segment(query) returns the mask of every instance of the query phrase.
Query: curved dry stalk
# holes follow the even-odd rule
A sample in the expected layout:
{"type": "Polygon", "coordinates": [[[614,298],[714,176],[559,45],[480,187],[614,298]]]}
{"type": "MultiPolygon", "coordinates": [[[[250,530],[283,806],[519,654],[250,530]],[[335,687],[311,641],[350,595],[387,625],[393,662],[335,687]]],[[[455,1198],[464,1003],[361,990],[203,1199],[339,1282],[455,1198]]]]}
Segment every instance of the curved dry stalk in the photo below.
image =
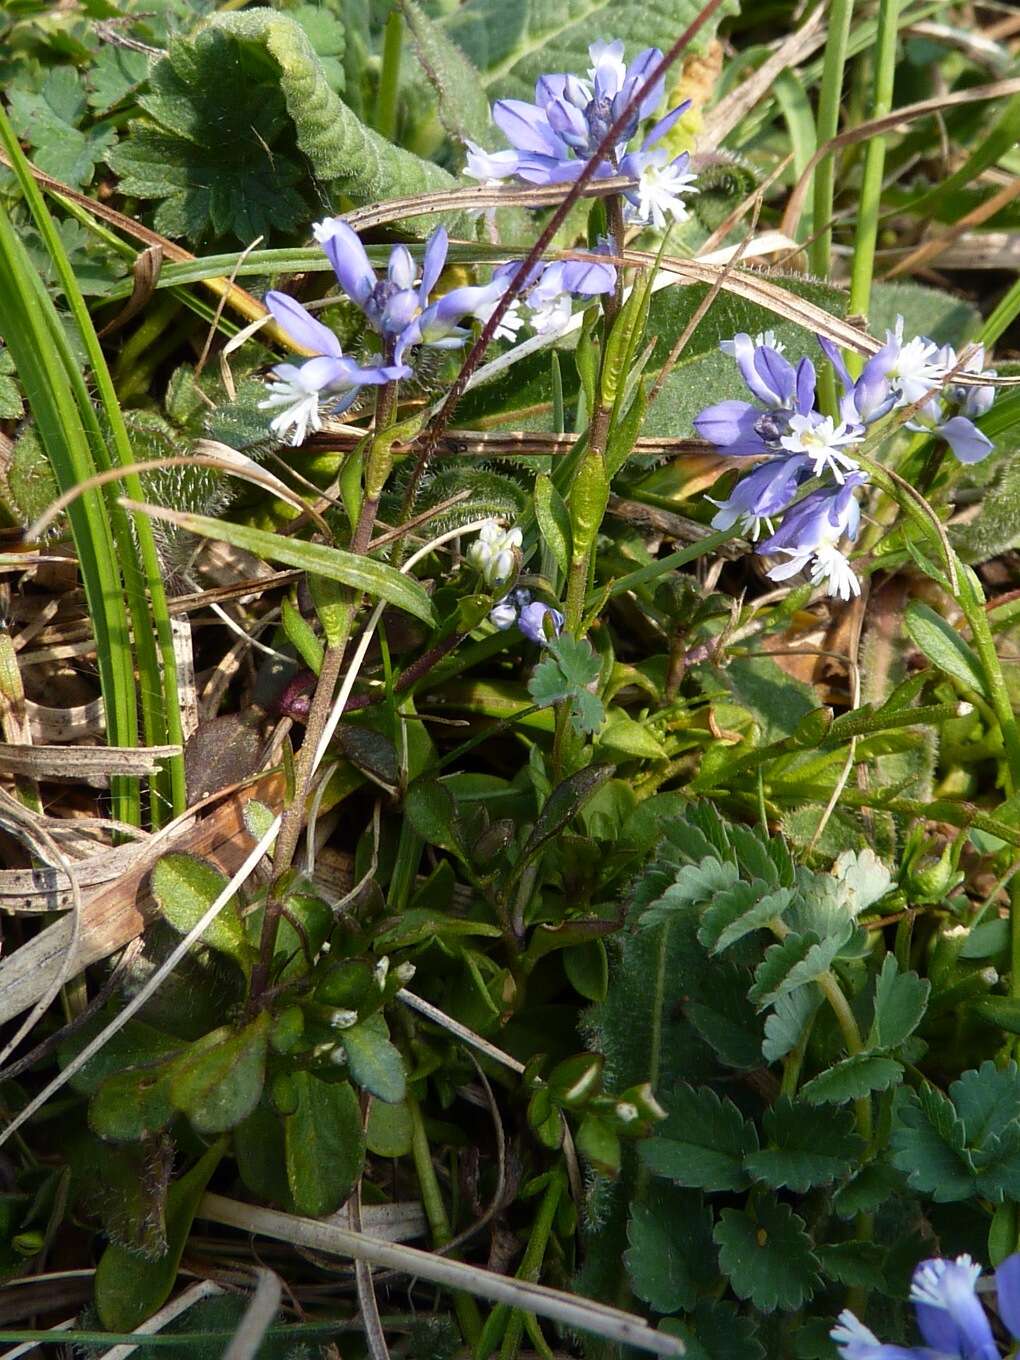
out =
{"type": "Polygon", "coordinates": [[[423,1250],[359,1234],[330,1223],[239,1202],[217,1194],[206,1193],[199,1206],[199,1216],[227,1226],[390,1269],[557,1321],[566,1327],[595,1334],[660,1356],[679,1357],[686,1351],[680,1340],[653,1329],[644,1319],[609,1306],[536,1283],[525,1282],[423,1250]]]}
{"type": "Polygon", "coordinates": [[[28,529],[25,536],[30,541],[37,542],[58,516],[81,495],[95,488],[141,473],[181,466],[205,467],[235,476],[268,490],[291,506],[312,519],[330,541],[333,537],[332,532],[324,519],[276,476],[262,468],[244,454],[213,441],[200,441],[206,448],[215,448],[217,452],[197,453],[170,456],[117,467],[96,474],[57,497],[28,529]]]}
{"type": "Polygon", "coordinates": [[[256,1279],[256,1290],[229,1343],[222,1354],[222,1360],[253,1360],[257,1356],[266,1332],[273,1322],[279,1309],[282,1297],[282,1287],[280,1277],[273,1270],[257,1266],[254,1271],[256,1279]]]}
{"type": "Polygon", "coordinates": [[[818,148],[807,164],[788,201],[781,224],[781,230],[791,236],[795,234],[814,170],[823,159],[839,149],[893,130],[900,124],[917,120],[950,107],[991,100],[1020,93],[1020,78],[1015,77],[903,106],[880,118],[874,119],[842,132],[818,148]]]}

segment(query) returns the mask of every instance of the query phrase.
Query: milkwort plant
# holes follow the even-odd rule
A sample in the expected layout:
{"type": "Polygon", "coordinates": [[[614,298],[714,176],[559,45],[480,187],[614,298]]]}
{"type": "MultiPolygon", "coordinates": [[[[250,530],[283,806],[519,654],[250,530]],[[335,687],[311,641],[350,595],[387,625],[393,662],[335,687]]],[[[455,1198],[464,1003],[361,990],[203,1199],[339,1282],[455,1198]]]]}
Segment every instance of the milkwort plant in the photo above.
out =
{"type": "MultiPolygon", "coordinates": [[[[159,1312],[187,1264],[266,1229],[317,1251],[273,1258],[309,1321],[284,1327],[287,1345],[342,1323],[357,1357],[582,1353],[594,1360],[634,1353],[867,1360],[914,1355],[993,1357],[1016,1328],[1020,1101],[1015,693],[999,659],[1016,635],[1004,554],[984,581],[971,529],[979,489],[1008,469],[1016,418],[985,355],[1018,309],[975,344],[955,299],[869,281],[875,243],[856,249],[849,302],[823,282],[736,271],[743,299],[675,285],[677,256],[710,246],[699,208],[714,193],[718,222],[736,212],[764,154],[754,132],[705,151],[709,106],[696,69],[668,65],[682,4],[656,48],[585,33],[573,70],[536,73],[532,55],[488,73],[494,129],[470,105],[483,82],[464,54],[486,13],[478,0],[437,22],[405,0],[368,63],[358,24],[306,41],[307,9],[218,15],[197,33],[170,37],[114,161],[124,194],[160,201],[155,225],[206,251],[230,221],[245,242],[259,203],[272,205],[271,248],[244,268],[276,271],[260,342],[230,354],[249,366],[228,403],[211,375],[183,361],[150,421],[164,439],[232,445],[257,491],[221,518],[150,507],[197,543],[208,537],[303,574],[273,579],[285,592],[259,684],[199,730],[207,750],[235,757],[271,709],[278,762],[245,808],[246,831],[271,857],[254,878],[177,848],[156,863],[149,888],[161,919],[117,1000],[100,1002],[59,1039],[61,1074],[88,1121],[33,1120],[37,1070],[3,1084],[17,1132],[34,1144],[5,1207],[11,1258],[42,1257],[67,1203],[80,1224],[100,1224],[94,1301],[102,1328],[121,1334],[159,1312]],[[398,60],[404,24],[436,85],[440,123],[498,227],[509,204],[512,244],[479,245],[447,172],[390,143],[422,91],[398,60]],[[359,1270],[350,1309],[323,1270],[348,1221],[390,1225],[403,1205],[438,1252],[403,1256],[414,1294],[359,1270]],[[220,114],[227,57],[254,82],[258,108],[235,79],[236,153],[252,123],[250,216],[229,218],[232,166],[187,108],[220,114]],[[447,223],[395,244],[309,203],[408,194],[411,208],[443,208],[447,223]],[[514,1270],[519,1292],[485,1312],[494,1276],[514,1270]],[[172,150],[190,170],[164,186],[150,168],[172,150]],[[997,1304],[985,1312],[977,1258],[997,1267],[997,1304]],[[243,1231],[227,1240],[191,1226],[202,1213],[243,1231]],[[847,306],[886,339],[859,338],[838,317],[847,306]],[[179,183],[207,184],[216,166],[208,212],[179,183]]],[[[224,272],[218,254],[172,274],[124,345],[123,394],[139,401],[170,353],[153,345],[189,269],[224,272]]],[[[848,4],[833,5],[815,142],[833,137],[841,74],[848,4]]],[[[823,159],[814,176],[814,226],[831,221],[833,184],[823,159]]],[[[128,62],[96,83],[134,107],[128,62]]],[[[986,160],[1009,166],[1016,123],[1007,120],[986,160]]],[[[12,646],[1,653],[7,723],[24,696],[10,687],[12,646]]],[[[882,4],[876,23],[895,51],[898,6],[882,4]]],[[[226,297],[248,321],[260,305],[232,286],[226,297]]],[[[67,109],[58,82],[36,101],[67,109]]],[[[85,148],[118,135],[120,113],[85,148]]],[[[63,333],[57,312],[33,342],[63,333]]],[[[29,321],[37,292],[8,314],[29,321]]]]}

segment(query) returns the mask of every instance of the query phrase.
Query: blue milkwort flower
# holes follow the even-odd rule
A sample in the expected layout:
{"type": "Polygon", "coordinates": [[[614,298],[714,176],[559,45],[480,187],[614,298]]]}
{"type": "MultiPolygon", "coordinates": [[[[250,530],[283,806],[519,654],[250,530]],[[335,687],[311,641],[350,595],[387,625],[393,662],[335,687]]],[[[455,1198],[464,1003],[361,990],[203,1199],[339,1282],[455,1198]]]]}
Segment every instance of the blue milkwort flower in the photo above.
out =
{"type": "Polygon", "coordinates": [[[512,591],[502,600],[497,603],[489,613],[489,620],[499,631],[505,631],[516,624],[525,637],[541,646],[547,646],[550,639],[546,631],[547,619],[553,638],[560,635],[564,622],[564,616],[559,610],[532,599],[530,592],[522,587],[512,591]]]}
{"type": "Polygon", "coordinates": [[[360,366],[351,358],[343,355],[339,341],[335,334],[315,318],[297,301],[282,293],[271,291],[266,295],[265,303],[275,321],[294,341],[317,356],[299,365],[283,364],[273,367],[268,397],[259,404],[259,409],[278,410],[269,428],[283,440],[292,430],[291,443],[296,446],[303,443],[309,431],[320,429],[320,408],[325,405],[331,414],[339,414],[351,405],[362,385],[380,385],[410,375],[410,369],[395,365],[360,366]]]}
{"type": "Polygon", "coordinates": [[[788,559],[770,568],[767,574],[774,581],[785,580],[806,569],[810,569],[810,582],[815,586],[826,583],[828,595],[846,600],[860,594],[860,582],[838,545],[842,538],[856,539],[860,521],[860,507],[855,494],[858,487],[867,483],[867,476],[860,471],[849,473],[839,488],[824,488],[811,493],[787,511],[778,530],[755,549],[762,556],[778,555],[788,559]]]}
{"type": "Polygon", "coordinates": [[[455,289],[431,304],[430,295],[445,265],[448,249],[448,236],[444,227],[436,228],[426,243],[420,280],[412,255],[404,245],[393,246],[385,276],[379,279],[356,232],[340,218],[328,218],[313,227],[315,238],[322,246],[344,291],[364,314],[370,326],[381,336],[384,350],[399,364],[408,349],[421,344],[442,349],[462,346],[469,333],[458,324],[476,308],[495,303],[500,295],[491,285],[487,290],[455,289]]]}
{"type": "MultiPolygon", "coordinates": [[[[946,441],[959,461],[968,465],[982,460],[993,450],[994,444],[973,422],[991,408],[995,398],[995,388],[991,385],[966,385],[950,380],[943,390],[922,407],[914,421],[908,422],[909,428],[927,431],[937,434],[946,441]]],[[[953,346],[947,345],[938,350],[937,361],[945,367],[946,373],[961,372],[969,375],[995,377],[995,369],[984,369],[985,355],[984,347],[979,345],[961,362],[953,346]]]]}
{"type": "Polygon", "coordinates": [[[994,447],[991,441],[973,422],[988,411],[995,400],[994,385],[954,383],[949,376],[955,371],[969,375],[995,377],[995,369],[985,369],[985,347],[977,346],[961,361],[952,345],[938,347],[934,341],[922,336],[903,342],[903,318],[898,316],[895,329],[886,332],[886,345],[866,363],[856,384],[851,381],[838,348],[823,337],[817,337],[844,387],[841,410],[844,419],[869,424],[896,408],[928,399],[914,418],[906,423],[909,429],[941,436],[963,464],[981,461],[994,447]]]}
{"type": "MultiPolygon", "coordinates": [[[[795,368],[774,345],[758,342],[775,337],[761,335],[755,341],[747,333],[739,333],[730,341],[724,342],[725,351],[734,357],[745,383],[757,402],[727,400],[705,408],[694,420],[694,427],[701,436],[716,445],[725,456],[747,456],[784,455],[791,451],[782,442],[786,436],[802,442],[805,431],[823,423],[823,417],[815,410],[816,372],[810,359],[804,356],[795,368]],[[796,417],[805,418],[794,425],[796,417]]],[[[858,431],[844,423],[838,430],[826,430],[818,448],[839,449],[861,437],[858,431]]],[[[853,462],[844,456],[838,460],[846,468],[853,462]]],[[[831,461],[831,457],[822,457],[821,464],[831,461]]]]}
{"type": "MultiPolygon", "coordinates": [[[[592,64],[586,80],[568,73],[545,74],[536,82],[534,103],[512,99],[497,101],[492,110],[493,120],[511,142],[511,149],[491,153],[468,141],[467,174],[487,182],[513,177],[536,186],[576,181],[605,136],[663,57],[659,48],[644,49],[629,65],[624,62],[624,45],[621,41],[593,43],[588,50],[592,64]]],[[[637,187],[625,193],[631,220],[663,228],[668,217],[681,222],[688,216],[682,196],[695,192],[686,151],[673,159],[658,145],[690,105],[686,100],[653,125],[636,150],[627,149],[642,123],[651,117],[665,95],[664,81],[660,78],[641,98],[608,159],[598,162],[593,173],[597,179],[623,175],[638,181],[637,187]]]]}
{"type": "Polygon", "coordinates": [[[775,532],[773,522],[791,503],[799,487],[810,475],[810,460],[801,454],[785,458],[767,459],[739,480],[726,501],[708,499],[719,508],[711,522],[713,529],[727,530],[735,526],[753,542],[757,542],[764,525],[770,534],[775,532]]]}
{"type": "MultiPolygon", "coordinates": [[[[1000,1350],[994,1339],[990,1322],[975,1290],[982,1268],[963,1254],[954,1260],[935,1258],[923,1262],[915,1269],[910,1295],[925,1346],[907,1347],[883,1343],[848,1310],[841,1313],[831,1335],[844,1360],[999,1360],[1000,1350]]],[[[1015,1341],[1020,1339],[1020,1255],[1011,1255],[996,1269],[997,1314],[1015,1341]]]]}
{"type": "MultiPolygon", "coordinates": [[[[612,292],[616,285],[617,276],[615,267],[608,263],[566,260],[549,263],[528,285],[523,300],[528,310],[528,322],[539,335],[555,336],[564,330],[571,319],[573,298],[587,298],[612,292]]],[[[505,266],[509,277],[517,266],[505,266]]]]}

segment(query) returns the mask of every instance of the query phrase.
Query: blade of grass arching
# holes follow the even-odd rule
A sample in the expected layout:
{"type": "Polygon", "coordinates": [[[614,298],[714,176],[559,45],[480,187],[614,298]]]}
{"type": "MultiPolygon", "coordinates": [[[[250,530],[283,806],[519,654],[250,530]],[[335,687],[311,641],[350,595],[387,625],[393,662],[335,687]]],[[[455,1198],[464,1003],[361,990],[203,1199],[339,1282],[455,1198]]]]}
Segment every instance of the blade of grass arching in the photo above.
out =
{"type": "MultiPolygon", "coordinates": [[[[4,335],[35,419],[36,427],[61,491],[70,489],[96,472],[90,446],[65,367],[36,287],[37,277],[4,208],[0,203],[0,313],[4,317],[4,335]]],[[[129,623],[105,501],[99,492],[84,494],[68,512],[96,645],[98,668],[105,709],[108,742],[113,745],[137,745],[136,689],[129,637],[129,623]]],[[[141,821],[137,780],[119,777],[110,781],[114,817],[135,826],[141,821]]]]}
{"type": "Polygon", "coordinates": [[[987,319],[981,333],[980,339],[988,347],[993,345],[1020,314],[1020,279],[1017,279],[1002,298],[987,319]]]}
{"type": "MultiPolygon", "coordinates": [[[[150,519],[137,515],[133,525],[111,492],[108,503],[111,526],[117,547],[133,625],[144,733],[147,745],[183,745],[172,631],[160,565],[150,519]]],[[[103,351],[76,278],[54,222],[4,111],[0,108],[0,136],[17,177],[26,202],[49,253],[86,352],[102,410],[112,437],[106,460],[126,467],[136,461],[103,351]]],[[[174,817],[184,810],[186,799],[182,754],[167,761],[163,772],[153,777],[151,815],[154,826],[161,823],[164,802],[174,817]]],[[[137,473],[124,477],[124,491],[139,501],[145,495],[137,473]]],[[[90,432],[100,470],[106,448],[97,424],[90,432]]],[[[93,410],[87,391],[78,391],[80,408],[83,395],[88,412],[93,410]]]]}

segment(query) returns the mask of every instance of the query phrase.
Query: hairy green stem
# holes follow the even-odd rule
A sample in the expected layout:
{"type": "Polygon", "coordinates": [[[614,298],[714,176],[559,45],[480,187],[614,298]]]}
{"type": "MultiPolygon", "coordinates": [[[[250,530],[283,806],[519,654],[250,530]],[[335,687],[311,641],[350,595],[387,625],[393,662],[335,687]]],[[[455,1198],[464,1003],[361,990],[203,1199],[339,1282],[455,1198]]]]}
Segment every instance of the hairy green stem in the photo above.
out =
{"type": "Polygon", "coordinates": [[[395,141],[399,93],[399,85],[404,21],[399,9],[394,8],[388,16],[384,31],[382,65],[375,109],[375,128],[388,141],[395,141]]]}

